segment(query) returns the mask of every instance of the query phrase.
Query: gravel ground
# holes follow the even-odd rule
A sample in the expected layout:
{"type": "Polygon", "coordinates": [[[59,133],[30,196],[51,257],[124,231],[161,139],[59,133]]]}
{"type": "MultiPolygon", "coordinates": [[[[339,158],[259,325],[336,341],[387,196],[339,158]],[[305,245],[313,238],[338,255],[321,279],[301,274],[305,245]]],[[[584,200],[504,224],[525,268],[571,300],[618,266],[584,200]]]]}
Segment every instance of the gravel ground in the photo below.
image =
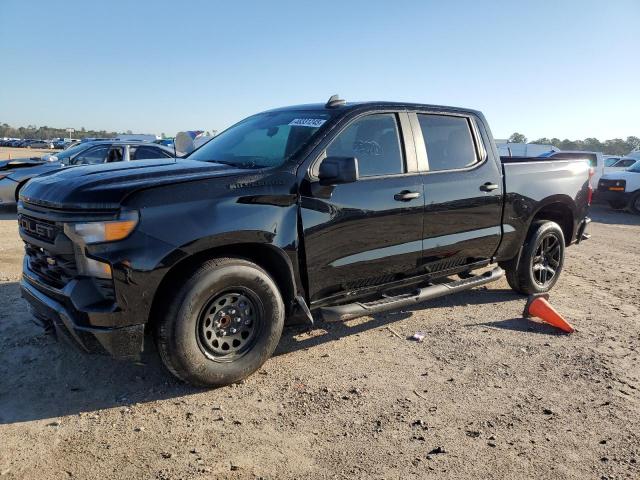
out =
{"type": "Polygon", "coordinates": [[[275,357],[243,384],[212,390],[193,389],[174,380],[163,369],[151,344],[141,363],[121,363],[102,357],[86,357],[44,335],[30,320],[18,288],[22,252],[13,212],[0,212],[0,478],[184,479],[199,478],[490,478],[640,478],[640,326],[639,319],[640,217],[597,207],[593,209],[592,240],[569,249],[564,273],[551,296],[552,303],[578,329],[573,335],[561,335],[545,325],[520,318],[525,299],[511,292],[505,281],[426,304],[422,308],[331,325],[321,324],[309,332],[302,327],[287,328],[275,357]],[[405,339],[418,330],[428,333],[423,344],[405,339]]]}
{"type": "Polygon", "coordinates": [[[60,150],[38,149],[33,149],[4,147],[0,147],[0,160],[23,158],[36,157],[40,157],[47,153],[52,153],[60,150]]]}

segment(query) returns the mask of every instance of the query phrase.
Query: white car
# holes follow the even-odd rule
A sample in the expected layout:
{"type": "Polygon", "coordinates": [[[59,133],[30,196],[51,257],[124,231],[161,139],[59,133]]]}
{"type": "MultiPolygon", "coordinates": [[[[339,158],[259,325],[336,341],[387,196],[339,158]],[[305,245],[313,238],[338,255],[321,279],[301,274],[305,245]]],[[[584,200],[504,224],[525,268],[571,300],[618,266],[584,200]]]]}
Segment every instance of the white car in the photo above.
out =
{"type": "Polygon", "coordinates": [[[591,185],[594,190],[597,188],[599,180],[605,172],[605,166],[603,154],[601,152],[575,151],[561,150],[563,151],[551,152],[540,156],[540,157],[562,160],[572,160],[583,159],[588,161],[590,166],[593,170],[593,174],[591,177],[591,185]]]}
{"type": "Polygon", "coordinates": [[[631,157],[623,157],[610,166],[605,166],[604,173],[610,173],[618,171],[622,171],[626,170],[634,165],[639,160],[631,157]]]}
{"type": "Polygon", "coordinates": [[[616,163],[623,157],[619,156],[609,155],[605,155],[603,156],[604,162],[604,168],[611,167],[616,163]]]}
{"type": "Polygon", "coordinates": [[[628,170],[607,173],[600,178],[598,185],[597,195],[599,199],[606,201],[614,208],[619,209],[627,208],[637,214],[640,214],[640,160],[637,160],[628,170]]]}

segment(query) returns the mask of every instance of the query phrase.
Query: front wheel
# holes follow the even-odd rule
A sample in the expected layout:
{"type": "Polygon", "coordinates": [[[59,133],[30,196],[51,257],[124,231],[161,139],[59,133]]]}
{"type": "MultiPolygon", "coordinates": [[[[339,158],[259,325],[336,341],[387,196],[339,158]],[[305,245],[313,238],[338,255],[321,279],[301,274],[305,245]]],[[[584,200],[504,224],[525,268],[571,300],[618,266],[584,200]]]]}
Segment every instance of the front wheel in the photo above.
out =
{"type": "Polygon", "coordinates": [[[222,386],[240,381],[256,371],[271,356],[277,345],[283,329],[285,313],[283,301],[275,282],[262,268],[246,260],[237,258],[220,258],[207,261],[191,275],[170,302],[165,315],[156,327],[156,342],[163,362],[170,372],[180,379],[197,386],[222,386]]]}
{"type": "Polygon", "coordinates": [[[527,239],[524,243],[519,261],[516,267],[515,262],[506,266],[507,280],[511,288],[519,293],[528,294],[542,293],[550,291],[558,280],[564,264],[565,242],[562,230],[557,223],[550,221],[540,221],[533,224],[530,229],[527,239]]]}

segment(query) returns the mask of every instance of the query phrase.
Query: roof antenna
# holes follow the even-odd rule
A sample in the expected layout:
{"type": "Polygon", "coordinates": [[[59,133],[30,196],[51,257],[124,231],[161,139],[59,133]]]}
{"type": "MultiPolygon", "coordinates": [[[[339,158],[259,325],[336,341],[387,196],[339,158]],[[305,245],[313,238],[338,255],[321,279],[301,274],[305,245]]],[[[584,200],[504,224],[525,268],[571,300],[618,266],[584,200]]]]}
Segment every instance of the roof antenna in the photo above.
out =
{"type": "Polygon", "coordinates": [[[345,100],[340,98],[338,94],[333,94],[329,99],[325,105],[325,108],[335,108],[343,105],[347,102],[345,100]]]}

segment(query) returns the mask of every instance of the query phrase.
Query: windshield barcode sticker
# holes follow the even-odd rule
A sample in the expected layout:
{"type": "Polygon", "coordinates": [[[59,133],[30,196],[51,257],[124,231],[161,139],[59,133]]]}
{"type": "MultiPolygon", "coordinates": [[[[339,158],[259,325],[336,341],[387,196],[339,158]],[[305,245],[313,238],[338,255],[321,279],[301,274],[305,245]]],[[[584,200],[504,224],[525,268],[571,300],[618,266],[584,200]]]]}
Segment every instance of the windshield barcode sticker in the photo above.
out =
{"type": "Polygon", "coordinates": [[[305,127],[318,128],[324,124],[327,121],[323,119],[305,118],[298,118],[293,120],[288,124],[291,126],[300,126],[305,127]]]}

